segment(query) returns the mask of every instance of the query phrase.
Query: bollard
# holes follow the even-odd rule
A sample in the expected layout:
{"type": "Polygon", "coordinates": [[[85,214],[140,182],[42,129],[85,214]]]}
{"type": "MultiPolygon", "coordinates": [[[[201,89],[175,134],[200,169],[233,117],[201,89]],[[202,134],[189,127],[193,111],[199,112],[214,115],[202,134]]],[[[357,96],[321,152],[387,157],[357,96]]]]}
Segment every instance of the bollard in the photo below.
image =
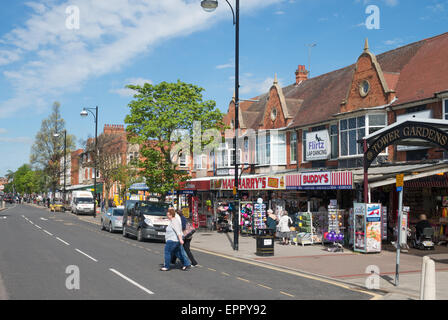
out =
{"type": "Polygon", "coordinates": [[[429,259],[429,256],[424,256],[423,258],[422,267],[420,283],[420,300],[423,300],[423,294],[424,288],[425,276],[426,264],[429,259]]]}
{"type": "Polygon", "coordinates": [[[436,300],[436,283],[435,264],[433,260],[428,258],[425,262],[425,268],[424,266],[425,274],[424,272],[423,291],[422,300],[436,300]]]}

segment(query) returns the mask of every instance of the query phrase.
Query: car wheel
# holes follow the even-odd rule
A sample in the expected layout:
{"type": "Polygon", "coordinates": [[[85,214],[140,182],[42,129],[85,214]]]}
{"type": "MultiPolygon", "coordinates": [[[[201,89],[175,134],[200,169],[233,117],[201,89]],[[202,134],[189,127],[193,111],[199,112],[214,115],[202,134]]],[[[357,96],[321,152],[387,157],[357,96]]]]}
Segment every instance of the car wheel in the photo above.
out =
{"type": "Polygon", "coordinates": [[[123,231],[122,235],[125,237],[127,237],[128,236],[126,231],[126,227],[124,225],[123,228],[122,233],[123,231]]]}
{"type": "Polygon", "coordinates": [[[114,231],[112,227],[112,223],[110,221],[109,226],[109,232],[112,233],[114,231]]]}
{"type": "Polygon", "coordinates": [[[140,242],[144,241],[143,240],[142,230],[140,227],[137,232],[137,240],[140,242]]]}

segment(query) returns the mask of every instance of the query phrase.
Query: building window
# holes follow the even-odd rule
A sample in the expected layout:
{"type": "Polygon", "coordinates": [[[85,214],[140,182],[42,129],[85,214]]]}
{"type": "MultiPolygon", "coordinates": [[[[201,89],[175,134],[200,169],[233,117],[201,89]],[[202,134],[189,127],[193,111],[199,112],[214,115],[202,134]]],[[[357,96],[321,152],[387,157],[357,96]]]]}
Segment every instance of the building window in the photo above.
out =
{"type": "Polygon", "coordinates": [[[292,163],[296,163],[297,161],[297,133],[296,131],[292,131],[290,134],[290,162],[292,163]]]}
{"type": "Polygon", "coordinates": [[[443,119],[448,120],[448,99],[444,99],[443,102],[443,119]]]}
{"type": "Polygon", "coordinates": [[[369,134],[371,134],[379,130],[380,130],[386,126],[386,115],[382,114],[371,114],[373,115],[368,115],[368,122],[369,134]]]}
{"type": "Polygon", "coordinates": [[[286,165],[286,136],[285,132],[273,132],[272,138],[270,139],[272,146],[269,148],[272,149],[271,165],[286,165]]]}
{"type": "Polygon", "coordinates": [[[202,170],[207,168],[207,159],[206,155],[198,155],[200,156],[196,156],[195,159],[194,165],[196,170],[202,170]]]}
{"type": "Polygon", "coordinates": [[[358,155],[363,153],[363,148],[362,144],[358,144],[356,140],[363,138],[365,135],[365,116],[361,116],[356,118],[344,119],[340,121],[340,144],[341,156],[353,156],[358,155]]]}
{"type": "Polygon", "coordinates": [[[331,153],[331,159],[337,159],[339,155],[339,151],[338,134],[338,125],[336,124],[330,126],[330,133],[331,153]]]}
{"type": "Polygon", "coordinates": [[[306,139],[306,135],[308,131],[309,130],[303,129],[302,132],[302,162],[306,162],[306,150],[307,150],[306,146],[307,144],[306,139]]]}
{"type": "Polygon", "coordinates": [[[182,167],[186,167],[187,165],[187,159],[186,154],[182,152],[181,154],[180,152],[179,161],[179,166],[182,167]]]}

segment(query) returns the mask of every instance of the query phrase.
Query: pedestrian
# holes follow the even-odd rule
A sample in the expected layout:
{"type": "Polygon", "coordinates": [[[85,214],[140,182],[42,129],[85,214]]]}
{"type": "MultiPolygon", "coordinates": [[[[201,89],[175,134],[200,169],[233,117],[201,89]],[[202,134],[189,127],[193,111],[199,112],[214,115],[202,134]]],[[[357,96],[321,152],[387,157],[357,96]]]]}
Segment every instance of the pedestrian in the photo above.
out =
{"type": "Polygon", "coordinates": [[[282,239],[282,243],[283,245],[287,245],[289,244],[290,230],[290,226],[292,226],[292,220],[288,215],[287,211],[283,211],[279,223],[279,230],[280,236],[282,239]]]}
{"type": "Polygon", "coordinates": [[[277,218],[278,217],[274,214],[272,209],[269,209],[267,212],[268,214],[266,222],[266,226],[269,231],[270,229],[271,234],[275,237],[276,230],[278,221],[277,218]]]}
{"type": "Polygon", "coordinates": [[[191,221],[189,221],[185,218],[180,210],[178,210],[178,213],[182,220],[182,224],[184,237],[184,242],[183,247],[191,263],[191,266],[194,267],[198,265],[198,263],[194,257],[191,251],[190,246],[193,235],[195,233],[195,229],[192,225],[191,221]]]}
{"type": "MultiPolygon", "coordinates": [[[[186,229],[187,225],[187,219],[185,218],[180,210],[176,210],[176,220],[178,221],[182,228],[182,232],[183,236],[186,229]]],[[[192,265],[196,265],[198,263],[193,263],[193,261],[191,261],[190,255],[191,254],[192,257],[191,251],[190,253],[189,255],[185,247],[185,238],[183,238],[184,240],[184,245],[180,248],[182,254],[184,258],[184,260],[188,260],[192,265]]],[[[171,263],[171,264],[175,264],[176,262],[176,256],[172,256],[171,263]]],[[[189,248],[190,243],[188,243],[187,247],[189,248]]],[[[171,207],[169,207],[173,210],[175,209],[171,207]]],[[[188,242],[191,242],[191,238],[190,241],[188,242]]]]}
{"type": "Polygon", "coordinates": [[[176,213],[174,208],[169,208],[167,213],[167,217],[170,221],[170,224],[167,226],[165,236],[165,243],[166,241],[164,252],[164,266],[159,270],[166,271],[170,270],[170,264],[172,256],[173,255],[180,259],[183,265],[182,268],[183,271],[187,270],[190,266],[190,262],[185,259],[181,252],[181,247],[184,243],[182,229],[181,225],[176,218],[176,213]]]}

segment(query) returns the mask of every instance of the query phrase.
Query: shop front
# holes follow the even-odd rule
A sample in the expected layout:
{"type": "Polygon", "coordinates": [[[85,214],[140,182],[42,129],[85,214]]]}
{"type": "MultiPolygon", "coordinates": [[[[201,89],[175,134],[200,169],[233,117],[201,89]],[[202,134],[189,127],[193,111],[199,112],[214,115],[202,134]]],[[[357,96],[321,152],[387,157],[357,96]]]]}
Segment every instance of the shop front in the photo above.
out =
{"type": "Polygon", "coordinates": [[[210,191],[210,179],[193,180],[193,179],[182,183],[181,182],[179,190],[175,192],[177,196],[176,202],[178,210],[180,208],[186,218],[191,218],[195,228],[204,228],[211,229],[212,227],[213,216],[212,203],[213,196],[210,191]]]}

